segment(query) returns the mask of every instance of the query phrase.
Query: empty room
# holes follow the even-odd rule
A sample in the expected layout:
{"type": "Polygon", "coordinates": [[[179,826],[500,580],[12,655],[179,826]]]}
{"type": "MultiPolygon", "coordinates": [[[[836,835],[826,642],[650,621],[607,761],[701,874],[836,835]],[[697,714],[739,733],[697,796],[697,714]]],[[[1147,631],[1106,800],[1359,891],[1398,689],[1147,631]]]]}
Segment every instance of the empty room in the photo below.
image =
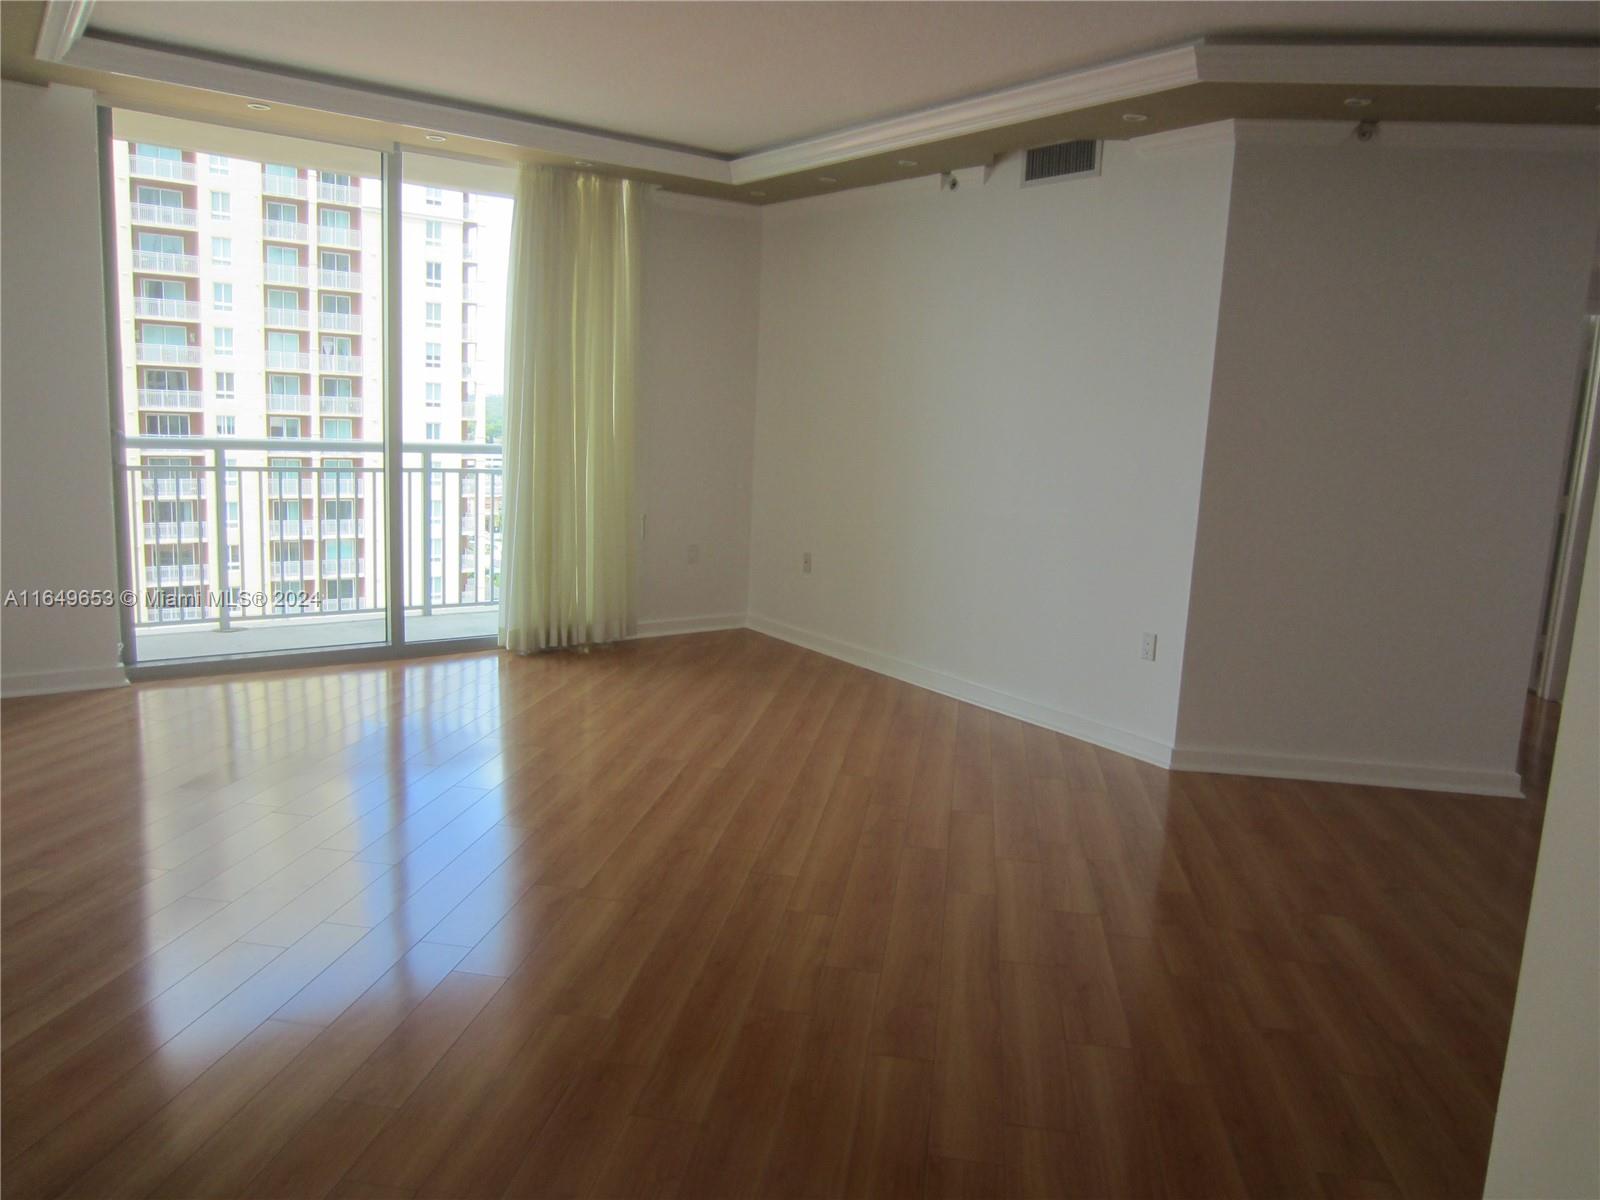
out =
{"type": "Polygon", "coordinates": [[[530,0],[3,0],[0,29],[0,1192],[6,1200],[647,1200],[1221,1200],[1600,1200],[1600,59],[1600,2],[534,2],[530,0]]]}

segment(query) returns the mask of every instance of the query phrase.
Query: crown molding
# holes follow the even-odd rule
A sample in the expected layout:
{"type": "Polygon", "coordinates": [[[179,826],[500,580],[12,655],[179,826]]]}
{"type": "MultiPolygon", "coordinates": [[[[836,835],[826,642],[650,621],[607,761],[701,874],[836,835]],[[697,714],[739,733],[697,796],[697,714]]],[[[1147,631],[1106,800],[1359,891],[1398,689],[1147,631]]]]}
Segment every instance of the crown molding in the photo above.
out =
{"type": "Polygon", "coordinates": [[[881,120],[849,129],[741,156],[731,162],[733,183],[750,183],[983,131],[1197,83],[1196,44],[1187,45],[1075,71],[881,120]]]}
{"type": "Polygon", "coordinates": [[[1600,89],[1600,47],[1498,45],[1265,43],[1202,42],[1194,48],[1200,82],[1248,83],[1600,89]]]}
{"type": "Polygon", "coordinates": [[[61,63],[85,33],[95,0],[45,0],[41,25],[35,47],[35,54],[42,62],[61,63]]]}

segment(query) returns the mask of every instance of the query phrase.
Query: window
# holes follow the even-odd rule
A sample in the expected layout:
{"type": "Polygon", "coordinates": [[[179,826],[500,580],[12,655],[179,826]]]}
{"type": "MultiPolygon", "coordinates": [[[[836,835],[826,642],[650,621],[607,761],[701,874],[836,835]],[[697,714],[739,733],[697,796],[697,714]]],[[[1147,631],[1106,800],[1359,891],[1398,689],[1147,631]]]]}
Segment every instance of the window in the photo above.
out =
{"type": "Polygon", "coordinates": [[[352,259],[350,254],[341,252],[321,251],[319,258],[320,268],[325,271],[349,272],[352,268],[352,259]]]}
{"type": "Polygon", "coordinates": [[[210,204],[212,220],[231,220],[231,194],[227,192],[213,191],[210,194],[210,204]]]}
{"type": "Polygon", "coordinates": [[[322,422],[322,438],[333,440],[349,440],[354,437],[353,422],[350,418],[324,418],[322,422]]]}
{"type": "Polygon", "coordinates": [[[353,353],[353,339],[345,336],[322,336],[320,353],[325,356],[334,357],[351,357],[353,353]]]}
{"type": "Polygon", "coordinates": [[[140,283],[139,294],[141,298],[182,301],[187,299],[185,285],[178,281],[143,279],[140,283]]]}
{"type": "Polygon", "coordinates": [[[428,407],[440,407],[442,403],[443,384],[436,382],[425,383],[425,402],[428,407]]]}
{"type": "Polygon", "coordinates": [[[231,371],[220,371],[215,373],[214,390],[217,399],[231,399],[235,397],[235,374],[231,371]]]}
{"type": "Polygon", "coordinates": [[[190,415],[186,414],[145,414],[143,431],[146,436],[175,437],[186,437],[191,435],[190,415]]]}
{"type": "Polygon", "coordinates": [[[425,307],[425,323],[427,328],[442,328],[443,320],[443,304],[436,302],[426,302],[425,307]]]}
{"type": "Polygon", "coordinates": [[[183,207],[183,195],[177,190],[145,185],[139,185],[136,191],[136,204],[153,208],[172,209],[183,207]]]}
{"type": "Polygon", "coordinates": [[[443,222],[436,220],[428,220],[424,222],[425,234],[425,244],[429,246],[442,246],[443,238],[443,222]]]}
{"type": "Polygon", "coordinates": [[[327,229],[334,229],[347,230],[351,228],[351,214],[343,209],[320,208],[318,216],[320,228],[327,229]]]}
{"type": "Polygon", "coordinates": [[[301,427],[301,419],[297,417],[270,416],[268,420],[268,436],[272,438],[297,438],[302,436],[301,427]]]}
{"type": "Polygon", "coordinates": [[[298,396],[302,394],[302,387],[299,378],[292,375],[276,374],[268,374],[266,380],[268,396],[298,396]]]}
{"type": "Polygon", "coordinates": [[[215,419],[215,432],[222,436],[233,436],[236,432],[236,417],[232,415],[217,415],[215,419]]]}
{"type": "Polygon", "coordinates": [[[442,431],[442,423],[425,423],[425,438],[428,440],[440,440],[442,431]]]}
{"type": "Polygon", "coordinates": [[[428,261],[425,265],[425,276],[426,286],[433,288],[442,288],[443,266],[442,262],[428,261]]]}
{"type": "Polygon", "coordinates": [[[233,285],[229,283],[214,283],[212,290],[213,308],[219,312],[226,311],[231,311],[233,307],[233,285]]]}
{"type": "Polygon", "coordinates": [[[283,222],[289,224],[298,224],[300,220],[300,210],[296,205],[279,201],[268,201],[265,205],[265,219],[269,221],[283,222]]]}
{"type": "Polygon", "coordinates": [[[213,351],[219,355],[232,355],[234,347],[233,328],[218,327],[213,330],[213,351]]]}
{"type": "Polygon", "coordinates": [[[345,377],[323,377],[320,381],[320,393],[323,398],[332,399],[354,399],[353,380],[345,377]]]}
{"type": "Polygon", "coordinates": [[[212,262],[218,265],[230,265],[232,261],[232,238],[214,237],[211,240],[211,256],[212,262]]]}
{"type": "Polygon", "coordinates": [[[225,176],[231,174],[231,160],[226,156],[211,154],[208,158],[209,170],[210,174],[225,176]]]}
{"type": "MultiPolygon", "coordinates": [[[[144,323],[139,340],[148,345],[184,347],[188,345],[188,337],[187,330],[181,326],[144,323]]],[[[180,361],[170,357],[165,361],[180,361]]]]}
{"type": "Polygon", "coordinates": [[[147,390],[168,391],[181,391],[188,390],[188,376],[185,371],[173,370],[147,369],[144,373],[143,388],[147,390]]]}
{"type": "Polygon", "coordinates": [[[319,297],[319,308],[322,313],[349,316],[352,312],[352,305],[350,296],[340,295],[324,294],[319,297]]]}
{"type": "Polygon", "coordinates": [[[432,207],[443,207],[443,194],[442,189],[434,187],[425,188],[425,205],[432,207]]]}
{"type": "Polygon", "coordinates": [[[436,369],[442,365],[442,344],[433,342],[428,342],[425,347],[425,366],[436,369]]]}

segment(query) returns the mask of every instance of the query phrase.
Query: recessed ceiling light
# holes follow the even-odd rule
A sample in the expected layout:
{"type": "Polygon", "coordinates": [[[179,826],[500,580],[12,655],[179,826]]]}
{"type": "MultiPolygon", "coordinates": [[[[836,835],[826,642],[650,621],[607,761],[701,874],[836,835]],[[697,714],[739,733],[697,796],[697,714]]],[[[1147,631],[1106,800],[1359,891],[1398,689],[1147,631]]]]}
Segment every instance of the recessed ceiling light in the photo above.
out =
{"type": "Polygon", "coordinates": [[[256,111],[270,111],[272,107],[268,104],[259,102],[247,102],[247,108],[256,111]]]}
{"type": "Polygon", "coordinates": [[[447,139],[444,135],[432,134],[425,134],[425,140],[436,143],[444,143],[447,139]]]}
{"type": "Polygon", "coordinates": [[[1141,123],[1148,120],[1148,116],[1142,113],[1130,112],[1122,114],[1122,120],[1129,123],[1141,123]]]}
{"type": "Polygon", "coordinates": [[[594,165],[591,161],[585,160],[575,160],[574,165],[581,168],[591,167],[594,165]]]}
{"type": "Polygon", "coordinates": [[[1372,101],[1370,98],[1353,96],[1344,100],[1344,106],[1351,108],[1363,108],[1371,105],[1372,101]]]}
{"type": "Polygon", "coordinates": [[[837,178],[830,176],[823,175],[817,177],[817,181],[827,184],[837,183],[837,178]]]}
{"type": "Polygon", "coordinates": [[[917,160],[902,159],[896,164],[902,167],[914,167],[918,165],[917,160]]]}

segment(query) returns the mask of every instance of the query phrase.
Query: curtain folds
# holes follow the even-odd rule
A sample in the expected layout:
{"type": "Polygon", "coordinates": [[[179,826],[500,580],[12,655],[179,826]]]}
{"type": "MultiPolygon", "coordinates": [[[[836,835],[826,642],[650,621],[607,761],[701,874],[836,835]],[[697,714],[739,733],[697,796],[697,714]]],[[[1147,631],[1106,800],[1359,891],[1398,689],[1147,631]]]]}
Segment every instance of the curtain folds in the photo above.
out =
{"type": "Polygon", "coordinates": [[[639,294],[641,188],[629,181],[526,165],[520,173],[512,235],[507,340],[505,486],[499,643],[518,653],[612,641],[631,635],[635,628],[635,575],[632,549],[634,393],[639,294]]]}

